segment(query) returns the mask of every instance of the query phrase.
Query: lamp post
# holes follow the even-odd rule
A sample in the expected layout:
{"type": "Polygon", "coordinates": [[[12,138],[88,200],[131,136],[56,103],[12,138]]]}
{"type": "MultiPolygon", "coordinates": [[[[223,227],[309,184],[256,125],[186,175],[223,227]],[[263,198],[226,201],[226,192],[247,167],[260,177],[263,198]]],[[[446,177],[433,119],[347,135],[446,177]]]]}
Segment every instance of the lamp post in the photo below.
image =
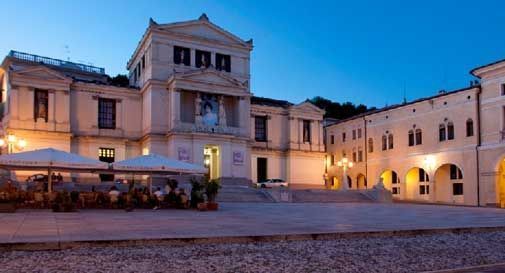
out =
{"type": "Polygon", "coordinates": [[[13,153],[16,148],[19,151],[21,151],[26,147],[27,143],[23,138],[19,138],[17,137],[13,134],[9,134],[4,138],[0,138],[0,147],[2,148],[6,146],[7,146],[7,153],[9,154],[13,153]]]}
{"type": "Polygon", "coordinates": [[[341,189],[346,190],[350,189],[349,188],[347,176],[347,170],[348,168],[352,168],[354,164],[345,157],[342,158],[342,159],[337,162],[337,166],[340,167],[342,167],[343,171],[343,176],[341,189]]]}

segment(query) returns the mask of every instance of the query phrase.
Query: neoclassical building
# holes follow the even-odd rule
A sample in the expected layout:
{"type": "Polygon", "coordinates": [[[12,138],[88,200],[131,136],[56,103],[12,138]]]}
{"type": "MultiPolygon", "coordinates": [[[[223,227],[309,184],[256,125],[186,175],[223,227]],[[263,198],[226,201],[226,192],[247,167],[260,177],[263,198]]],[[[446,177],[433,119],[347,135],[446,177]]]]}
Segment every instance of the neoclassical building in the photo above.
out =
{"type": "MultiPolygon", "coordinates": [[[[13,135],[26,141],[25,150],[52,147],[109,162],[117,161],[148,153],[155,153],[207,166],[211,178],[258,180],[269,178],[281,178],[297,185],[323,186],[325,148],[323,141],[323,111],[308,102],[297,104],[253,96],[250,87],[250,54],[253,49],[253,40],[246,41],[212,23],[205,14],[196,20],[158,25],[152,18],[145,32],[127,64],[129,75],[129,87],[119,87],[112,85],[103,68],[13,51],[4,60],[0,68],[0,83],[3,110],[2,127],[4,136],[13,135]]],[[[101,175],[100,180],[112,180],[111,176],[101,175]]],[[[98,181],[96,176],[87,177],[98,181]]],[[[18,151],[15,146],[11,152],[18,151]]]]}
{"type": "Polygon", "coordinates": [[[474,80],[468,88],[451,91],[441,91],[438,95],[380,109],[347,119],[325,127],[328,155],[326,167],[328,187],[340,188],[346,179],[351,189],[367,189],[381,181],[387,189],[391,190],[395,198],[402,200],[486,206],[505,205],[505,59],[472,70],[471,74],[480,79],[480,83],[474,80]],[[343,175],[343,170],[338,162],[344,157],[353,162],[353,167],[347,170],[347,180],[343,175]]]}

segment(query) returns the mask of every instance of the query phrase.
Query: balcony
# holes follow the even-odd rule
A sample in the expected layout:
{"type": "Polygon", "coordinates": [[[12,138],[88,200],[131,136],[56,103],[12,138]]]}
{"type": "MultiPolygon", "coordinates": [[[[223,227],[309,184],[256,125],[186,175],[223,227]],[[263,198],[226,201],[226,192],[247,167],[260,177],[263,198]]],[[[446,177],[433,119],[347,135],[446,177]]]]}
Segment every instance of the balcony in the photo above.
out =
{"type": "Polygon", "coordinates": [[[103,68],[67,61],[40,56],[32,54],[15,51],[10,51],[8,56],[21,60],[55,66],[67,69],[77,70],[79,71],[98,74],[105,74],[105,69],[103,68]]]}
{"type": "Polygon", "coordinates": [[[182,122],[178,122],[172,127],[172,132],[189,133],[203,133],[212,134],[231,135],[243,137],[248,137],[247,133],[245,128],[235,127],[211,126],[207,125],[190,123],[182,122]]]}

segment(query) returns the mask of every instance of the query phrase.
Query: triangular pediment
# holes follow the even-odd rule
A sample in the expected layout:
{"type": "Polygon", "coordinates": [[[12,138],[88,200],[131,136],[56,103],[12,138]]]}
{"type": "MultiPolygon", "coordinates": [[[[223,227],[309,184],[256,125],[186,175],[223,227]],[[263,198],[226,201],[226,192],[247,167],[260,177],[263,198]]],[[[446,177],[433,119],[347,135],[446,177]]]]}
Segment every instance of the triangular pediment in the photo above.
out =
{"type": "Polygon", "coordinates": [[[250,46],[247,42],[209,21],[207,17],[200,17],[200,19],[183,22],[174,23],[166,24],[157,24],[158,29],[164,30],[172,32],[179,33],[185,35],[193,36],[228,43],[232,43],[239,44],[245,46],[250,46]]]}
{"type": "Polygon", "coordinates": [[[294,110],[304,112],[315,112],[323,114],[326,112],[322,109],[321,109],[315,105],[308,101],[306,101],[299,104],[291,106],[291,109],[294,110]]]}
{"type": "Polygon", "coordinates": [[[24,68],[18,71],[14,71],[15,75],[41,79],[48,80],[49,80],[72,81],[69,78],[56,71],[55,71],[44,66],[35,66],[37,67],[32,67],[24,68]]]}
{"type": "Polygon", "coordinates": [[[223,73],[212,68],[209,68],[201,70],[196,71],[181,73],[176,75],[175,79],[187,80],[199,82],[209,84],[234,87],[241,88],[245,88],[244,84],[228,76],[223,74],[223,73]]]}

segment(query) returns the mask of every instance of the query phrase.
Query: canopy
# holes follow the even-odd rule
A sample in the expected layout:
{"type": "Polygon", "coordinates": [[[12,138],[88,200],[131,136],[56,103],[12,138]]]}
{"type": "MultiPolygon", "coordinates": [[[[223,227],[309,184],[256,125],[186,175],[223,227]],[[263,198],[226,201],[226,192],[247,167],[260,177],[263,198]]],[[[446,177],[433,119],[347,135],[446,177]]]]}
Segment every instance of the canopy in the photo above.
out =
{"type": "Polygon", "coordinates": [[[42,149],[5,155],[0,155],[0,168],[19,170],[47,170],[48,174],[48,191],[52,192],[52,172],[56,170],[64,171],[83,172],[89,172],[103,170],[107,170],[109,167],[108,163],[88,158],[75,154],[51,148],[42,149]]]}
{"type": "Polygon", "coordinates": [[[107,170],[109,167],[107,163],[85,157],[75,154],[51,148],[42,149],[4,155],[0,155],[0,168],[25,170],[38,169],[43,169],[77,171],[107,170]]]}
{"type": "Polygon", "coordinates": [[[154,173],[167,174],[203,174],[207,173],[207,169],[200,165],[185,162],[169,158],[155,154],[150,154],[132,158],[117,162],[112,163],[112,165],[114,172],[124,172],[141,173],[150,174],[154,173]]]}

